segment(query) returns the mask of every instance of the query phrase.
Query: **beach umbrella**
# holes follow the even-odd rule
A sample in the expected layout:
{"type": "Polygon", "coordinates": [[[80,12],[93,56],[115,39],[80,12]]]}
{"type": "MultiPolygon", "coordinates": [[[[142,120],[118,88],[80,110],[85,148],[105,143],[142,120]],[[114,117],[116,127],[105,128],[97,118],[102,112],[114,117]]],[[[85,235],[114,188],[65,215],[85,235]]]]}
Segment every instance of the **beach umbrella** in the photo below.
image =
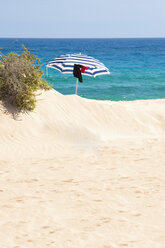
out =
{"type": "Polygon", "coordinates": [[[60,71],[60,72],[65,74],[69,73],[73,73],[76,78],[77,76],[76,89],[76,93],[77,95],[78,81],[82,82],[82,80],[81,73],[88,76],[95,77],[101,75],[110,74],[110,73],[109,69],[105,67],[105,65],[98,60],[92,57],[82,54],[65,54],[67,55],[62,55],[49,62],[46,67],[53,68],[60,71]]]}

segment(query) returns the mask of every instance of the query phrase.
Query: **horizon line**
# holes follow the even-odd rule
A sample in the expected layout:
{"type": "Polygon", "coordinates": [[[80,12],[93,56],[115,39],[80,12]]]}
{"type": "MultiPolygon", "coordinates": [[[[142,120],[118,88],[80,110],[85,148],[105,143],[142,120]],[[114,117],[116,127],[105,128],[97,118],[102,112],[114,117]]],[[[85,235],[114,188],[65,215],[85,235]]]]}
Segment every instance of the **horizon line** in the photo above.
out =
{"type": "Polygon", "coordinates": [[[0,37],[0,39],[164,39],[165,37],[165,36],[163,37],[0,37]]]}

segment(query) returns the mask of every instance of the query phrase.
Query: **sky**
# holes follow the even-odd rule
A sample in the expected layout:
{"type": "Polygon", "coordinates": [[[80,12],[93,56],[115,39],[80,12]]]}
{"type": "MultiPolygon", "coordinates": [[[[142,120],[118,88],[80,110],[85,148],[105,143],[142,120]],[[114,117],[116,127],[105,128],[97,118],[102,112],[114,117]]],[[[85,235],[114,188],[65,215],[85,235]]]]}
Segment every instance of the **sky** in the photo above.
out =
{"type": "Polygon", "coordinates": [[[165,37],[165,0],[0,0],[0,38],[6,37],[17,38],[127,38],[150,37],[165,37]]]}

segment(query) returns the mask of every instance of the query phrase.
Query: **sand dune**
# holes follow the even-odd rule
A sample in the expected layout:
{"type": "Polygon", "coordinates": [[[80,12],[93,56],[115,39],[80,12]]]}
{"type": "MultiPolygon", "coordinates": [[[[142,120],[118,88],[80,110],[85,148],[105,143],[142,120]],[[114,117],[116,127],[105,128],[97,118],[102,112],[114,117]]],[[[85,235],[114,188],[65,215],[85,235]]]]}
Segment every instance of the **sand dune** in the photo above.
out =
{"type": "Polygon", "coordinates": [[[93,100],[87,100],[75,95],[65,96],[55,91],[49,91],[38,97],[38,106],[34,113],[23,114],[14,119],[12,115],[4,115],[3,111],[1,111],[0,118],[1,118],[0,127],[0,141],[1,159],[6,160],[13,159],[17,156],[21,158],[27,158],[32,157],[40,158],[50,156],[61,151],[63,152],[63,148],[66,146],[77,149],[77,147],[86,149],[86,146],[97,145],[103,142],[117,138],[161,137],[165,135],[165,117],[164,113],[165,105],[165,100],[144,101],[124,102],[99,101],[93,100]]]}
{"type": "Polygon", "coordinates": [[[4,108],[0,104],[0,195],[1,199],[0,206],[0,247],[4,248],[35,247],[67,247],[114,248],[123,247],[138,248],[165,247],[165,199],[164,195],[165,185],[165,157],[164,153],[165,141],[165,100],[145,100],[129,102],[119,102],[88,100],[75,95],[65,96],[52,90],[38,96],[38,102],[36,110],[32,113],[23,114],[16,116],[13,109],[9,107],[9,113],[4,113],[4,108]]]}

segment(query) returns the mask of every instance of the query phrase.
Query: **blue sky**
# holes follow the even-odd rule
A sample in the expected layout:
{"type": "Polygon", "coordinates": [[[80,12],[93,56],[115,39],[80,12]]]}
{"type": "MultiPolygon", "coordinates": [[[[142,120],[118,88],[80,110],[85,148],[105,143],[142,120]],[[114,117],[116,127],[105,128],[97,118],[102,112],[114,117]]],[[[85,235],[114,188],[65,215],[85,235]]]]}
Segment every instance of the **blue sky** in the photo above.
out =
{"type": "Polygon", "coordinates": [[[165,37],[165,0],[0,0],[0,37],[14,37],[55,38],[102,38],[135,37],[165,37]]]}

